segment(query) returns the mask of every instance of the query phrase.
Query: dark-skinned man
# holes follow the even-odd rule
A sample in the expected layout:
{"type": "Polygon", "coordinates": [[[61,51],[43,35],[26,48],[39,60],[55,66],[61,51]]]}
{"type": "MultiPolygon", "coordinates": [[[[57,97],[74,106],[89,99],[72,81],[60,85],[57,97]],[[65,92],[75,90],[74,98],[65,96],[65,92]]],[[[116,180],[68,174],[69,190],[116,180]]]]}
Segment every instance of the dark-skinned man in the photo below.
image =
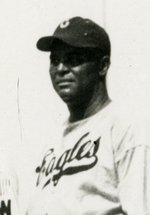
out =
{"type": "Polygon", "coordinates": [[[37,43],[37,48],[42,51],[50,52],[50,75],[54,89],[67,106],[70,114],[69,119],[63,124],[63,131],[60,140],[49,145],[48,149],[44,152],[43,156],[36,169],[37,181],[35,198],[28,211],[28,215],[120,215],[124,214],[133,215],[149,215],[148,202],[149,195],[148,181],[146,169],[148,169],[148,158],[149,148],[145,143],[138,140],[137,136],[137,130],[123,111],[119,111],[108,96],[106,84],[106,77],[110,64],[111,47],[108,35],[104,29],[91,20],[80,17],[73,17],[59,25],[52,36],[42,37],[37,43]]]}

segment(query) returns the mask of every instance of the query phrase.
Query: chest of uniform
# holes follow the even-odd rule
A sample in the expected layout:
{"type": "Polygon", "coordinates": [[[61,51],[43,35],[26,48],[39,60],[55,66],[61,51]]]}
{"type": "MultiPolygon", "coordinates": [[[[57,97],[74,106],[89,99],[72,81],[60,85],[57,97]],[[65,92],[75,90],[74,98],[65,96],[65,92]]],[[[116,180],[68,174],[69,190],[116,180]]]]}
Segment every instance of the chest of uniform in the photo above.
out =
{"type": "Polygon", "coordinates": [[[107,130],[107,134],[102,128],[101,131],[98,129],[96,130],[84,129],[81,131],[72,132],[68,135],[64,136],[62,140],[53,147],[48,149],[43,156],[42,160],[37,169],[37,186],[42,186],[43,188],[49,185],[53,186],[57,186],[57,184],[64,180],[69,177],[69,180],[74,180],[74,178],[82,176],[88,177],[92,177],[100,171],[101,173],[101,169],[106,169],[113,170],[113,155],[111,145],[111,140],[109,132],[107,130]],[[90,173],[97,172],[93,174],[90,173]]]}

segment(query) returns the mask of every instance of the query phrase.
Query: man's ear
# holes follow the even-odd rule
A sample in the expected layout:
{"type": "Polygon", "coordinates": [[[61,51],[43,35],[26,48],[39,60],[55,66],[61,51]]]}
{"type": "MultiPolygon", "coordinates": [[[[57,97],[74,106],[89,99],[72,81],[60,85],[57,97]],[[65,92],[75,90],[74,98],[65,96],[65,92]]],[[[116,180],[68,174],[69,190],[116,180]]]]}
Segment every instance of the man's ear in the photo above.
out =
{"type": "Polygon", "coordinates": [[[100,61],[99,68],[99,75],[101,76],[105,76],[106,75],[110,65],[110,57],[108,56],[103,56],[100,61]]]}

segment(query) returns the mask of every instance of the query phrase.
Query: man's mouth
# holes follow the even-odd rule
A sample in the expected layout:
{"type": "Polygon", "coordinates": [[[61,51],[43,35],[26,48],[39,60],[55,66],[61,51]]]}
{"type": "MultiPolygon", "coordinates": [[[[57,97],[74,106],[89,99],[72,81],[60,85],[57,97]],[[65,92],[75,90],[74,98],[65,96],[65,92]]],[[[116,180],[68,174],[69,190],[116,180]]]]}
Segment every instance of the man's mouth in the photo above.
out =
{"type": "Polygon", "coordinates": [[[56,84],[60,87],[66,87],[70,86],[70,84],[74,81],[70,79],[62,79],[58,81],[56,81],[56,84]]]}

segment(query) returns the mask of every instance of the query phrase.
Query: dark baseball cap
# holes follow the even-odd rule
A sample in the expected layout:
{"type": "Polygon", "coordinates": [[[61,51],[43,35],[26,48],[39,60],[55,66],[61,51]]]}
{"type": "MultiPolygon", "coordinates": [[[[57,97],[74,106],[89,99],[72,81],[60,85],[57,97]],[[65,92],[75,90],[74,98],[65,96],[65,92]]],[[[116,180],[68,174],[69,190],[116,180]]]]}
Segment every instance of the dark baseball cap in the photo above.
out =
{"type": "Polygon", "coordinates": [[[98,49],[104,54],[110,56],[111,48],[109,37],[105,30],[100,26],[91,20],[86,18],[78,17],[74,17],[70,19],[63,22],[57,27],[52,36],[46,36],[39,39],[37,43],[37,48],[42,51],[52,51],[55,47],[56,42],[61,42],[73,47],[80,48],[94,48],[98,49]]]}

